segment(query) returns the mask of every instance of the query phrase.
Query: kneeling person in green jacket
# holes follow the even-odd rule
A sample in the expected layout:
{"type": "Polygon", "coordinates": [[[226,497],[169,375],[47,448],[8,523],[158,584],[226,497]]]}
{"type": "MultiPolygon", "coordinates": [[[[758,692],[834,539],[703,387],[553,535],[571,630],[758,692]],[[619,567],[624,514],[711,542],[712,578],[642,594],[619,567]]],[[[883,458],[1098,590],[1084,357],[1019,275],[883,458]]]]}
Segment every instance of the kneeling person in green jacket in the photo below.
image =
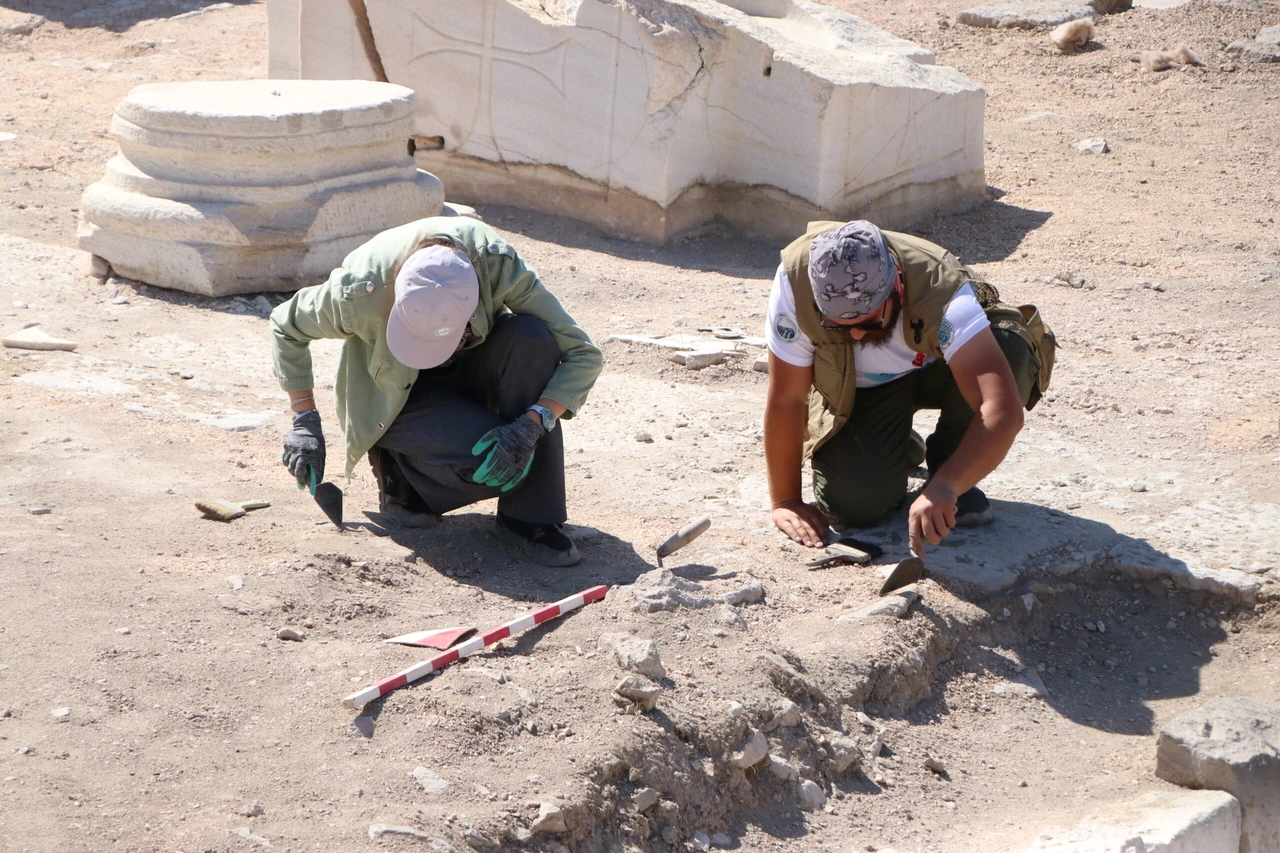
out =
{"type": "Polygon", "coordinates": [[[346,437],[346,476],[367,453],[379,488],[380,512],[389,523],[409,527],[434,526],[441,514],[486,499],[498,497],[496,533],[545,565],[567,567],[580,559],[577,547],[561,530],[567,517],[561,420],[569,418],[582,406],[602,367],[602,353],[510,245],[486,225],[467,217],[436,217],[384,231],[350,253],[324,284],[303,289],[271,313],[274,372],[290,398],[294,425],[284,444],[283,462],[303,488],[324,479],[325,442],[314,400],[309,342],[321,338],[345,339],[335,385],[337,414],[346,437]]]}

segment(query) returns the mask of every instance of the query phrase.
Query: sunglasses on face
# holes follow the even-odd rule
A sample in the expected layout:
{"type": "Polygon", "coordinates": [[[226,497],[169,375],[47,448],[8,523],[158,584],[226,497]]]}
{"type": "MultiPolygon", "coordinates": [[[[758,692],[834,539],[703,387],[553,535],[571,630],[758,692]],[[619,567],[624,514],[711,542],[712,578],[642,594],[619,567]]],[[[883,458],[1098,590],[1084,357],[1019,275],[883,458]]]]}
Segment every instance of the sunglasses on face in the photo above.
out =
{"type": "Polygon", "coordinates": [[[820,326],[825,330],[836,332],[845,333],[852,331],[874,332],[883,330],[887,328],[887,317],[884,310],[888,304],[887,299],[878,311],[882,317],[878,320],[867,320],[851,324],[841,324],[830,321],[819,310],[820,326]]]}

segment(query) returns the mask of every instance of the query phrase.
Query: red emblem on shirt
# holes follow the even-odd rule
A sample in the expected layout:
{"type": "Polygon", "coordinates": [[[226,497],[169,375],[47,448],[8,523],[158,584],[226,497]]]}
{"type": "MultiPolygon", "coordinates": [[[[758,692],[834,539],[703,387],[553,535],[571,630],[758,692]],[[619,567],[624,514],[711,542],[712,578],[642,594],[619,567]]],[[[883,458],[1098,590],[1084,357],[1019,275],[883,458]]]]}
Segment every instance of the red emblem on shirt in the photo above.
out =
{"type": "Polygon", "coordinates": [[[918,368],[924,365],[927,356],[923,353],[917,353],[913,361],[913,365],[918,368]]]}

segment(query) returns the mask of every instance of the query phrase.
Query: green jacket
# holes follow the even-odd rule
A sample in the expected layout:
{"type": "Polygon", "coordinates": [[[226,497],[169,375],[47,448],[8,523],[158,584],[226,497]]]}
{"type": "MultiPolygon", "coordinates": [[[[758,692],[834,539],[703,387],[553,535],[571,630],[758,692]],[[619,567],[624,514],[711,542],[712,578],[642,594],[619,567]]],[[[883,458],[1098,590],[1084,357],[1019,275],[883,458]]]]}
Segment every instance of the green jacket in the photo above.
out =
{"type": "Polygon", "coordinates": [[[487,225],[467,217],[433,217],[382,232],[350,253],[325,283],[302,289],[272,312],[271,325],[274,371],[284,391],[308,390],[315,386],[308,343],[321,338],[345,338],[335,383],[338,417],[345,436],[347,454],[345,472],[349,478],[357,462],[380,438],[402,410],[418,372],[395,359],[386,345],[386,325],[394,300],[394,271],[407,251],[427,236],[441,237],[469,256],[476,270],[480,286],[478,307],[469,324],[474,335],[467,349],[483,344],[497,317],[507,311],[533,315],[544,322],[561,348],[562,361],[542,395],[566,406],[568,418],[582,406],[603,366],[602,354],[510,244],[487,225]]]}

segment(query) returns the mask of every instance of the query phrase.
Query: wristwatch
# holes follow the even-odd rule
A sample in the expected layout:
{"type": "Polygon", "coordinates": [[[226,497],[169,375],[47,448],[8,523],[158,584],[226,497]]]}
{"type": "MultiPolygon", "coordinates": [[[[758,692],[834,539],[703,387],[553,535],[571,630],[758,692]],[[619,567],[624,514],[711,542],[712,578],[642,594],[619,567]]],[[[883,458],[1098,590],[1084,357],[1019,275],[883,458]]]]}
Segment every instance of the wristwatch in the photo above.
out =
{"type": "Polygon", "coordinates": [[[555,427],[557,420],[556,416],[550,409],[534,403],[528,410],[536,413],[541,419],[542,426],[547,433],[551,432],[555,427]]]}

